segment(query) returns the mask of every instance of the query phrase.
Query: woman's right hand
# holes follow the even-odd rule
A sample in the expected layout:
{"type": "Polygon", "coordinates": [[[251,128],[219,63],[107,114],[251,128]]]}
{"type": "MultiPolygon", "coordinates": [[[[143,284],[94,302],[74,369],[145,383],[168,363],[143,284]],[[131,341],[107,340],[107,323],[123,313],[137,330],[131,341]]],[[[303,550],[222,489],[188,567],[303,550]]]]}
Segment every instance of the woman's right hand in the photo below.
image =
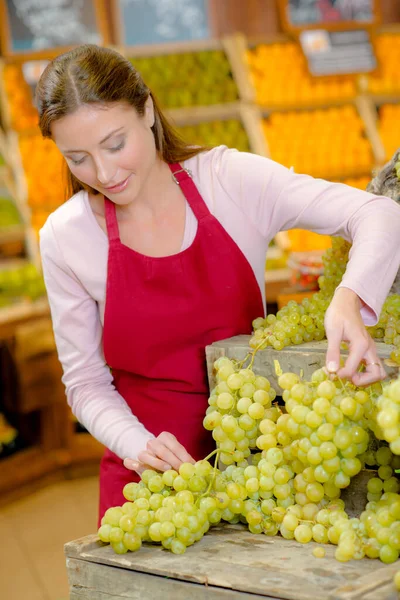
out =
{"type": "Polygon", "coordinates": [[[178,441],[174,435],[168,432],[162,432],[159,436],[147,442],[146,449],[138,454],[138,460],[127,458],[124,461],[124,466],[128,469],[136,471],[140,476],[145,469],[151,469],[163,472],[172,469],[178,470],[182,463],[187,462],[194,463],[195,461],[186,450],[178,441]]]}

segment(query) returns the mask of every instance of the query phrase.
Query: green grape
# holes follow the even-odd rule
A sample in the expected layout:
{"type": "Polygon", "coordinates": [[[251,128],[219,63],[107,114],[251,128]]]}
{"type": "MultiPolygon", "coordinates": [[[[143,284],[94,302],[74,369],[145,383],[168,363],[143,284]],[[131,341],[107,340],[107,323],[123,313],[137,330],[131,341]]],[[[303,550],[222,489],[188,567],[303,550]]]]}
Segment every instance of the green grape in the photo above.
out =
{"type": "Polygon", "coordinates": [[[312,531],[312,530],[309,525],[301,524],[302,525],[298,525],[294,531],[294,536],[296,540],[297,541],[301,543],[307,543],[311,541],[313,536],[312,531]]]}
{"type": "Polygon", "coordinates": [[[178,539],[173,539],[171,545],[171,551],[175,554],[181,554],[185,553],[186,550],[186,546],[182,540],[178,539]]]}
{"type": "Polygon", "coordinates": [[[98,535],[101,541],[105,543],[109,543],[110,541],[110,533],[113,527],[109,524],[104,524],[103,526],[102,524],[98,531],[98,535]]]}
{"type": "Polygon", "coordinates": [[[120,542],[111,542],[111,546],[113,550],[116,554],[123,554],[127,553],[128,549],[124,544],[123,541],[118,541],[120,542]]]}
{"type": "Polygon", "coordinates": [[[114,527],[118,527],[121,518],[124,514],[121,507],[114,507],[110,508],[106,511],[102,520],[102,524],[106,524],[110,525],[114,527]]]}

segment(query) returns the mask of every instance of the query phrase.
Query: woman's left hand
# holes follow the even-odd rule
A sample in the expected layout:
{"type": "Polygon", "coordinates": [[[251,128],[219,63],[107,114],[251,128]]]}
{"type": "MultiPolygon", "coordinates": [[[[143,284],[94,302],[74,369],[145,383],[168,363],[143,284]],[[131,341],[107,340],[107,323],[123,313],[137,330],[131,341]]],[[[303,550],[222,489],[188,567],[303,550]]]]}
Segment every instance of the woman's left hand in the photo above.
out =
{"type": "Polygon", "coordinates": [[[361,303],[359,297],[351,290],[347,288],[338,288],[325,315],[325,328],[328,341],[328,348],[326,358],[326,367],[328,372],[337,374],[339,378],[350,379],[356,386],[366,386],[386,378],[386,373],[378,356],[375,343],[366,330],[360,314],[361,303]],[[349,346],[349,354],[345,363],[344,367],[340,368],[340,342],[346,342],[349,346]],[[358,372],[361,363],[364,363],[366,368],[364,372],[358,372]]]}

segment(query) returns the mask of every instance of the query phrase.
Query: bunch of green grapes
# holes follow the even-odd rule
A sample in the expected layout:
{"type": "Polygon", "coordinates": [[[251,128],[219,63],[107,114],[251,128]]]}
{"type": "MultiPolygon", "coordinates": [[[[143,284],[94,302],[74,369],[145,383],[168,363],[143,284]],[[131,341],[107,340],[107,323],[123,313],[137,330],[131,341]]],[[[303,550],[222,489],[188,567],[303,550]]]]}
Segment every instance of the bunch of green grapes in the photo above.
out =
{"type": "MultiPolygon", "coordinates": [[[[300,304],[292,300],[275,315],[271,314],[264,318],[260,317],[253,321],[253,335],[250,341],[250,346],[255,349],[265,348],[271,346],[276,350],[280,350],[289,345],[297,345],[305,342],[318,341],[325,338],[324,320],[326,311],[337,287],[341,281],[347,266],[351,244],[340,237],[333,237],[332,246],[323,255],[324,273],[318,280],[319,291],[310,298],[304,299],[300,304]]],[[[367,328],[373,338],[386,344],[396,346],[391,353],[391,359],[400,365],[400,294],[390,294],[383,305],[379,320],[375,326],[367,328]]]]}
{"type": "Polygon", "coordinates": [[[184,553],[187,547],[202,538],[212,524],[218,524],[221,519],[221,510],[218,509],[217,500],[210,503],[207,496],[217,471],[206,459],[193,463],[183,463],[178,472],[172,469],[162,473],[149,469],[143,472],[140,483],[129,483],[122,489],[127,502],[121,506],[108,509],[102,519],[98,534],[101,541],[111,544],[114,551],[118,554],[139,550],[143,541],[161,543],[163,547],[178,555],[184,553]]]}
{"type": "Polygon", "coordinates": [[[400,364],[400,296],[397,294],[393,294],[388,296],[383,306],[378,323],[374,327],[368,328],[369,332],[373,338],[386,344],[394,345],[395,349],[391,353],[391,359],[398,364],[400,364]]]}
{"type": "Polygon", "coordinates": [[[323,257],[324,267],[324,275],[319,278],[320,291],[309,298],[304,299],[300,304],[292,300],[275,315],[271,314],[265,318],[258,318],[253,321],[254,332],[249,345],[255,349],[265,348],[271,346],[276,350],[280,350],[289,345],[296,345],[306,342],[319,341],[325,338],[324,317],[335,290],[342,278],[347,264],[350,244],[341,238],[332,238],[332,247],[326,251],[323,257]]]}
{"type": "Polygon", "coordinates": [[[384,386],[382,395],[377,399],[377,410],[376,421],[381,430],[381,438],[389,442],[391,451],[396,455],[400,455],[400,379],[391,382],[388,386],[384,386]]]}
{"type": "MultiPolygon", "coordinates": [[[[251,367],[222,357],[214,363],[218,383],[211,393],[204,426],[212,431],[218,447],[214,454],[227,465],[224,470],[213,467],[207,458],[194,464],[183,463],[178,471],[170,470],[164,473],[148,470],[143,473],[141,482],[127,484],[124,489],[125,505],[108,509],[104,516],[99,531],[100,540],[110,544],[116,553],[139,550],[143,542],[157,543],[177,554],[185,552],[186,548],[202,538],[210,527],[221,522],[245,523],[252,534],[278,535],[302,543],[337,544],[336,558],[341,561],[371,557],[389,563],[397,559],[400,549],[400,484],[394,472],[400,468],[400,456],[395,456],[385,441],[378,442],[372,432],[380,439],[384,439],[387,428],[381,417],[382,412],[390,413],[392,406],[385,401],[396,402],[399,395],[400,380],[384,388],[379,383],[362,390],[347,382],[329,379],[322,369],[315,371],[309,382],[294,373],[279,373],[278,381],[285,407],[272,406],[275,394],[266,378],[255,375],[251,367]],[[368,482],[368,504],[359,518],[348,518],[341,493],[365,465],[378,467],[377,473],[368,482]]],[[[315,557],[324,556],[323,546],[312,550],[315,557]]]]}
{"type": "Polygon", "coordinates": [[[279,412],[276,407],[272,407],[272,403],[276,396],[276,392],[271,386],[268,379],[261,376],[257,377],[251,369],[238,369],[233,362],[224,356],[215,361],[216,379],[217,385],[212,391],[208,401],[209,405],[203,423],[205,429],[212,431],[212,435],[221,453],[219,458],[223,464],[228,465],[235,463],[241,465],[249,457],[251,450],[256,448],[257,439],[259,435],[259,424],[267,416],[271,417],[279,412]]]}

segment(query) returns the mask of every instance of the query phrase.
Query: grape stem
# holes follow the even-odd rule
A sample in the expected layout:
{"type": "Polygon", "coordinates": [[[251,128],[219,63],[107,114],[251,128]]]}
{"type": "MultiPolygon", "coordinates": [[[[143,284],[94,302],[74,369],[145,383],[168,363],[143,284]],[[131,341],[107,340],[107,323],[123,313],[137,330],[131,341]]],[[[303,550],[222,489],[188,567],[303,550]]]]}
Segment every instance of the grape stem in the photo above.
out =
{"type": "Polygon", "coordinates": [[[219,448],[217,448],[208,455],[202,460],[207,461],[213,456],[213,455],[218,454],[221,452],[219,448]]]}
{"type": "Polygon", "coordinates": [[[216,449],[216,450],[209,454],[207,458],[204,460],[208,460],[211,456],[215,454],[215,459],[214,463],[213,474],[207,489],[197,500],[198,501],[202,498],[208,495],[209,495],[215,480],[217,470],[217,466],[220,453],[221,453],[220,449],[216,449]]]}

